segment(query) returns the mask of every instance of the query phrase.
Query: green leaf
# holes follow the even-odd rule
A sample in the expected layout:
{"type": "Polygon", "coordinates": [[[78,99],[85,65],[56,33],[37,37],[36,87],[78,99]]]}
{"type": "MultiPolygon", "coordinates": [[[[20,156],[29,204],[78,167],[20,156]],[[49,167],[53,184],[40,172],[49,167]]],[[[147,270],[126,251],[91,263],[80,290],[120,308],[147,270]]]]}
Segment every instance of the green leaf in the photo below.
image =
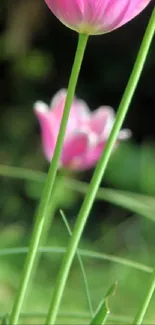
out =
{"type": "Polygon", "coordinates": [[[110,313],[110,311],[108,305],[108,298],[112,295],[114,295],[116,291],[117,283],[114,283],[108,290],[104,297],[104,298],[99,305],[95,314],[90,324],[91,325],[104,325],[110,313]]]}
{"type": "Polygon", "coordinates": [[[106,321],[110,312],[107,305],[107,301],[103,301],[99,306],[95,315],[90,324],[93,325],[101,325],[105,324],[106,321]]]}
{"type": "Polygon", "coordinates": [[[109,296],[114,296],[116,292],[117,288],[117,282],[115,282],[108,290],[105,295],[104,298],[105,299],[111,297],[109,296]]]}

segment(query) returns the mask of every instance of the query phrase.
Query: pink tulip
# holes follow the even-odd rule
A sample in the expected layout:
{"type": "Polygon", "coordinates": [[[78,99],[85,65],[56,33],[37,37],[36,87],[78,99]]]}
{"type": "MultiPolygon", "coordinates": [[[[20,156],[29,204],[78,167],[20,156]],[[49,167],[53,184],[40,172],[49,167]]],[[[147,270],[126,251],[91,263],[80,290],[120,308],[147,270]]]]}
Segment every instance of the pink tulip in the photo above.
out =
{"type": "Polygon", "coordinates": [[[107,33],[123,25],[132,19],[140,13],[152,0],[45,0],[49,8],[60,21],[70,28],[80,33],[83,33],[91,35],[107,33]]]}
{"type": "MultiPolygon", "coordinates": [[[[113,125],[115,116],[112,108],[106,106],[102,106],[92,113],[84,101],[74,98],[68,123],[61,157],[59,166],[61,166],[75,170],[84,170],[93,167],[99,159],[101,155],[113,125]]],[[[42,141],[44,153],[49,162],[52,159],[60,126],[63,111],[66,97],[66,90],[60,90],[52,101],[49,109],[46,104],[40,101],[36,102],[34,109],[36,115],[39,121],[41,127],[42,141]]],[[[129,130],[122,130],[119,134],[118,140],[127,138],[131,135],[129,130]]]]}

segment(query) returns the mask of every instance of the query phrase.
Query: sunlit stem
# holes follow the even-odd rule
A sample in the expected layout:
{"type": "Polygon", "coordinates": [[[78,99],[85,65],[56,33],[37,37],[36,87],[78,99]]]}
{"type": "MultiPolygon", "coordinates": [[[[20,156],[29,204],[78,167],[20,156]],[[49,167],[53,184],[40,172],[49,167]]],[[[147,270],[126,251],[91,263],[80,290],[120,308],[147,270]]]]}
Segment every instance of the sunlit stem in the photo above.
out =
{"type": "Polygon", "coordinates": [[[17,325],[19,317],[25,296],[28,286],[35,260],[36,255],[44,228],[45,221],[48,216],[48,209],[55,180],[64,139],[65,133],[70,111],[71,106],[73,99],[78,78],[81,67],[86,46],[88,39],[88,35],[80,35],[74,62],[69,83],[67,96],[62,119],[59,133],[54,154],[49,170],[48,174],[41,199],[41,200],[33,231],[29,248],[19,286],[10,317],[10,325],[17,325]]]}
{"type": "Polygon", "coordinates": [[[142,42],[132,73],[120,104],[117,114],[115,122],[101,158],[96,168],[86,196],[79,213],[77,219],[73,232],[72,238],[70,240],[68,247],[58,274],[56,283],[52,299],[48,313],[45,323],[48,324],[55,324],[56,319],[67,280],[71,265],[74,257],[85,225],[87,220],[95,198],[97,193],[98,188],[103,177],[113,149],[119,133],[121,127],[127,113],[128,109],[136,88],[141,75],[144,64],[146,60],[155,30],[155,8],[151,17],[142,42]]]}

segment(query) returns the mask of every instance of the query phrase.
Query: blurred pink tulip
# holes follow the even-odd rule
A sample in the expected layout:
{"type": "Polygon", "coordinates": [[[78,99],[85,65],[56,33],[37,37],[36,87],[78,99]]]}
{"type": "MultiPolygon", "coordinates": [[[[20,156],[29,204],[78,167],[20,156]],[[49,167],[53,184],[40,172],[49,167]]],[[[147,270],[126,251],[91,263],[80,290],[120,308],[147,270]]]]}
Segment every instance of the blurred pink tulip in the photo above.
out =
{"type": "Polygon", "coordinates": [[[107,33],[123,25],[132,19],[140,13],[152,0],[45,0],[49,8],[60,21],[70,28],[80,33],[83,33],[91,35],[107,33]]]}
{"type": "MultiPolygon", "coordinates": [[[[61,166],[75,170],[84,170],[92,167],[96,164],[100,157],[113,125],[115,116],[112,108],[106,106],[102,106],[92,113],[84,101],[74,98],[68,123],[65,138],[59,166],[61,166]]],[[[50,108],[44,103],[40,101],[36,102],[34,109],[36,115],[39,121],[41,129],[43,149],[46,157],[49,161],[52,159],[60,126],[63,111],[66,97],[66,90],[61,90],[56,95],[50,104],[50,108]]],[[[118,139],[127,139],[130,135],[130,130],[121,130],[118,139]]]]}

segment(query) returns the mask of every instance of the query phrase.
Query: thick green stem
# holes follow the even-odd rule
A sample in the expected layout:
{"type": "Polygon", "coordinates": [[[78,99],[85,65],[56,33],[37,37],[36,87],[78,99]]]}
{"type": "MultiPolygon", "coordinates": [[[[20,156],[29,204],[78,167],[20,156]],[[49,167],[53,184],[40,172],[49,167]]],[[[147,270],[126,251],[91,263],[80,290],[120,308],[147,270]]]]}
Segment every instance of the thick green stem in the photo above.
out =
{"type": "Polygon", "coordinates": [[[34,264],[36,255],[40,241],[41,236],[43,231],[45,221],[48,214],[48,206],[50,201],[54,183],[56,176],[57,171],[60,157],[62,149],[65,132],[69,116],[71,106],[73,99],[78,78],[86,46],[88,39],[88,35],[80,35],[77,49],[69,83],[67,96],[63,115],[54,155],[51,163],[47,178],[43,192],[38,213],[36,219],[29,248],[28,254],[26,259],[24,268],[19,287],[16,298],[14,302],[12,312],[10,316],[10,325],[17,325],[22,306],[25,296],[30,278],[34,264]]]}
{"type": "Polygon", "coordinates": [[[140,309],[137,314],[133,322],[133,325],[138,325],[142,324],[142,322],[146,313],[147,310],[152,297],[155,290],[155,267],[154,270],[151,276],[151,281],[147,292],[144,298],[144,300],[141,307],[140,308],[140,309]]]}
{"type": "MultiPolygon", "coordinates": [[[[56,183],[53,190],[51,199],[49,204],[45,222],[44,224],[44,228],[40,239],[40,246],[44,247],[45,244],[46,246],[46,241],[48,237],[52,222],[53,222],[54,216],[57,209],[58,208],[60,199],[58,195],[62,187],[64,182],[64,178],[60,176],[61,177],[57,177],[56,183]]],[[[33,263],[33,268],[31,272],[31,276],[29,280],[29,284],[28,288],[26,292],[25,299],[25,308],[27,308],[27,304],[29,296],[30,291],[37,272],[37,270],[39,263],[41,254],[42,253],[37,251],[37,253],[35,257],[35,261],[33,263]]]]}
{"type": "Polygon", "coordinates": [[[126,89],[119,107],[114,125],[108,140],[101,158],[98,164],[89,187],[89,189],[79,213],[75,226],[72,237],[70,241],[59,272],[56,283],[52,299],[48,313],[45,323],[49,325],[50,324],[55,324],[56,319],[60,304],[61,300],[68,276],[71,265],[74,257],[85,225],[92,206],[99,186],[102,179],[115,143],[117,139],[119,131],[126,115],[132,98],[136,88],[150,47],[155,30],[155,8],[149,22],[149,24],[145,33],[142,44],[135,63],[133,70],[126,89]]]}

